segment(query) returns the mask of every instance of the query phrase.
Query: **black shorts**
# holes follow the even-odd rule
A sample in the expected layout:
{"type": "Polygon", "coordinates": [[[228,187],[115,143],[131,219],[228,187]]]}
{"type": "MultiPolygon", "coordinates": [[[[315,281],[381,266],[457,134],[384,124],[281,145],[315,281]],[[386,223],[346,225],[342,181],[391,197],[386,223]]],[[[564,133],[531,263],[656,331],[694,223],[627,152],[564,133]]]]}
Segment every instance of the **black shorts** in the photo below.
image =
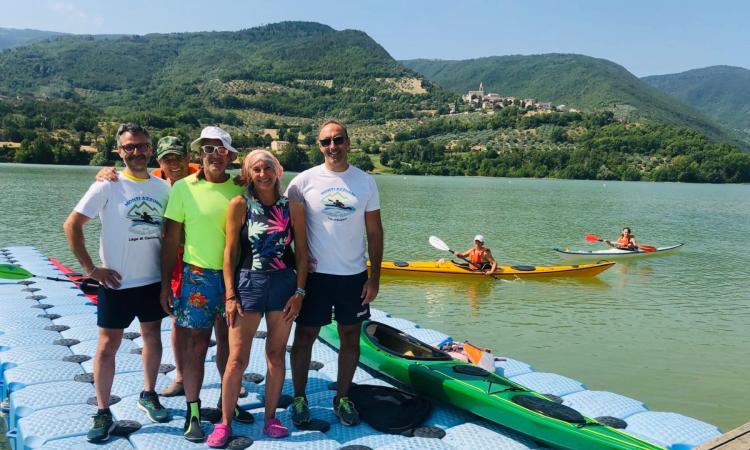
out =
{"type": "Polygon", "coordinates": [[[97,315],[97,325],[102,328],[115,329],[126,329],[136,316],[140,322],[150,322],[160,320],[167,316],[160,304],[160,294],[161,284],[157,282],[149,285],[131,288],[116,290],[100,287],[98,292],[97,315]]]}
{"type": "Polygon", "coordinates": [[[303,326],[323,326],[331,323],[333,315],[338,323],[344,325],[351,325],[359,323],[371,317],[369,305],[362,305],[362,288],[368,277],[368,273],[365,271],[359,274],[351,275],[336,275],[317,273],[310,273],[307,279],[306,288],[307,292],[298,317],[296,323],[303,326]]]}

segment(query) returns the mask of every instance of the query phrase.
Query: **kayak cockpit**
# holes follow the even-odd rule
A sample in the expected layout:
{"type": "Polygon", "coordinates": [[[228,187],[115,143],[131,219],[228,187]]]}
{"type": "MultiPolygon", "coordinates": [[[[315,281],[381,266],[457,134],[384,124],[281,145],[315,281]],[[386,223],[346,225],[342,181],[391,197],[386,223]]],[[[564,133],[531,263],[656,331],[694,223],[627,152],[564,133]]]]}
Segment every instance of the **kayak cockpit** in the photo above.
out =
{"type": "Polygon", "coordinates": [[[401,358],[416,360],[445,361],[451,361],[452,357],[448,354],[420,341],[397,329],[379,322],[371,321],[365,322],[365,334],[369,341],[378,348],[401,358]]]}

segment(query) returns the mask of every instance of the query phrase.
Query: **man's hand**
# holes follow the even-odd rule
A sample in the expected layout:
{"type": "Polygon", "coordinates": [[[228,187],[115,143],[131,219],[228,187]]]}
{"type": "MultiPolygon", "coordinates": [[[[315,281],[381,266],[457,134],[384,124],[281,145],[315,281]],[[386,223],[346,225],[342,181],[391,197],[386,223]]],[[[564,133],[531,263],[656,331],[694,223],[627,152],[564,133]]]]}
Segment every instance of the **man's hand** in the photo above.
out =
{"type": "Polygon", "coordinates": [[[101,267],[95,267],[91,271],[88,276],[93,279],[99,282],[103,286],[107,288],[116,289],[120,287],[120,283],[121,277],[119,273],[113,270],[101,267]]]}
{"type": "Polygon", "coordinates": [[[244,312],[240,303],[238,302],[236,297],[234,297],[225,301],[225,313],[227,325],[231,329],[236,323],[236,316],[239,315],[239,317],[244,317],[244,312]]]}
{"type": "Polygon", "coordinates": [[[103,167],[95,176],[95,181],[107,181],[114,182],[118,181],[118,176],[117,171],[115,167],[103,167]]]}
{"type": "Polygon", "coordinates": [[[160,294],[160,303],[162,308],[170,317],[175,318],[173,310],[174,304],[171,288],[172,287],[168,285],[166,288],[162,288],[160,294]]]}
{"type": "Polygon", "coordinates": [[[377,278],[370,277],[363,286],[361,297],[363,300],[362,305],[366,305],[372,302],[377,297],[379,290],[379,279],[377,278]]]}

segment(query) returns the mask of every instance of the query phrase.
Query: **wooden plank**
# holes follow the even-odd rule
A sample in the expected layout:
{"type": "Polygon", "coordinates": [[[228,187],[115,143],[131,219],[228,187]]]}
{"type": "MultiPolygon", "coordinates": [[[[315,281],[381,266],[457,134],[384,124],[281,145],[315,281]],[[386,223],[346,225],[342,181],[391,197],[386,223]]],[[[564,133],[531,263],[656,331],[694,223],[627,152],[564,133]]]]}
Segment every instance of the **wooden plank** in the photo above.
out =
{"type": "Polygon", "coordinates": [[[713,440],[700,446],[695,450],[746,450],[750,449],[750,422],[745,424],[713,440]]]}

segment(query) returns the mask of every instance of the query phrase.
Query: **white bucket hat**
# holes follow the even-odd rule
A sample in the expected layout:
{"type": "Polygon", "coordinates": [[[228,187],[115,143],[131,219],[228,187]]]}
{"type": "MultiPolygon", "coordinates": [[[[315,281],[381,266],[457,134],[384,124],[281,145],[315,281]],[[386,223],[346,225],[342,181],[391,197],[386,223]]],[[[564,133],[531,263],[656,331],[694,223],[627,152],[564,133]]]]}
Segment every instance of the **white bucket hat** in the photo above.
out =
{"type": "Polygon", "coordinates": [[[477,235],[474,237],[474,241],[478,241],[482,243],[486,242],[483,236],[484,235],[477,235]]]}
{"type": "Polygon", "coordinates": [[[219,139],[224,147],[231,152],[238,153],[238,152],[231,144],[232,140],[230,134],[221,128],[214,126],[208,126],[203,128],[201,132],[200,137],[192,142],[190,147],[194,152],[199,152],[203,139],[219,139]]]}

